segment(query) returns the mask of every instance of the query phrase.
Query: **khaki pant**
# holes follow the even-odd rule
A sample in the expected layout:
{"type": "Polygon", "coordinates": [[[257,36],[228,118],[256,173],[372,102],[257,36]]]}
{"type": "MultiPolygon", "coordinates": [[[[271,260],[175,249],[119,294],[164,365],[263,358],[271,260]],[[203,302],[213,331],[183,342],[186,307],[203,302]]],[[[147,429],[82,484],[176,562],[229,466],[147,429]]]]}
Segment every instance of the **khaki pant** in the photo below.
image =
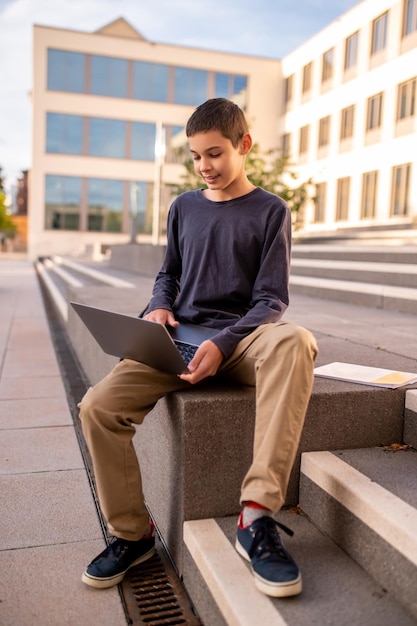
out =
{"type": "MultiPolygon", "coordinates": [[[[241,490],[241,502],[253,500],[276,512],[283,506],[290,474],[296,454],[313,383],[313,370],[317,349],[314,337],[305,329],[290,323],[280,322],[261,326],[240,342],[230,357],[223,362],[218,374],[246,385],[256,386],[256,415],[253,462],[244,478],[241,490]]],[[[144,502],[140,470],[132,440],[135,430],[134,424],[140,424],[159,399],[167,393],[190,388],[190,384],[180,380],[177,376],[159,371],[137,362],[127,359],[118,363],[104,379],[88,390],[80,404],[80,415],[84,433],[93,461],[99,501],[110,532],[116,536],[131,540],[142,538],[149,521],[144,502]]]]}

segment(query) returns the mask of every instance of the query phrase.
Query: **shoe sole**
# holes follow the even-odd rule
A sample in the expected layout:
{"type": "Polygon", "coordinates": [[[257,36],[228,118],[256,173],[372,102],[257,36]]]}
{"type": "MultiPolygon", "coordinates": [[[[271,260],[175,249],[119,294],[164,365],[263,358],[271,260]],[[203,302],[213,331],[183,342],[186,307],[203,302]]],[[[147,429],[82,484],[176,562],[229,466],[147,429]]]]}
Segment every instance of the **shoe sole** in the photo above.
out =
{"type": "Polygon", "coordinates": [[[120,573],[114,576],[110,577],[102,578],[91,576],[86,570],[83,574],[81,578],[82,582],[91,587],[99,589],[104,589],[109,588],[115,586],[120,583],[123,579],[128,570],[150,559],[155,553],[156,549],[154,547],[146,553],[134,561],[127,569],[120,573]]]}
{"type": "MultiPolygon", "coordinates": [[[[299,595],[302,591],[302,582],[301,573],[296,580],[280,583],[272,582],[265,579],[254,571],[252,567],[251,568],[254,577],[255,587],[264,594],[273,597],[289,597],[299,595]]],[[[235,547],[240,556],[250,563],[252,562],[248,554],[244,548],[236,538],[235,547]]]]}

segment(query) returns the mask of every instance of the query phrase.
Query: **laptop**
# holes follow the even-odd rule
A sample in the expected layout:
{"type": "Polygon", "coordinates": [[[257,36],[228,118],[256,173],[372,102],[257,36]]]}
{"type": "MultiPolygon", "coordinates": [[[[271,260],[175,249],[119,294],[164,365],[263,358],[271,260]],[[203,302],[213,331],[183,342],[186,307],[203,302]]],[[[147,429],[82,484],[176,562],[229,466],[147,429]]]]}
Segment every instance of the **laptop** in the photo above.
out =
{"type": "Polygon", "coordinates": [[[196,325],[181,324],[176,328],[169,327],[133,316],[103,309],[75,302],[69,302],[105,353],[122,358],[129,358],[146,364],[154,368],[175,374],[186,373],[188,364],[201,343],[217,334],[218,330],[196,325]]]}

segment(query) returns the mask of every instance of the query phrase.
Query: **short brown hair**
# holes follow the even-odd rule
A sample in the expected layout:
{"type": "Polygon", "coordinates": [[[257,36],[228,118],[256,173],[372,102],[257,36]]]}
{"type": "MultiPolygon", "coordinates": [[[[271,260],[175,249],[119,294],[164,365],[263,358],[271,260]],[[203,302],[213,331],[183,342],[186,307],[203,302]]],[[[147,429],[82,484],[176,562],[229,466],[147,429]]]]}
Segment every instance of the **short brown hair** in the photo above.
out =
{"type": "Polygon", "coordinates": [[[186,135],[189,137],[201,132],[207,132],[213,130],[218,130],[222,135],[230,140],[235,148],[237,147],[244,134],[248,132],[248,127],[245,115],[238,105],[230,100],[223,98],[215,98],[208,100],[197,107],[189,119],[186,126],[186,135]]]}

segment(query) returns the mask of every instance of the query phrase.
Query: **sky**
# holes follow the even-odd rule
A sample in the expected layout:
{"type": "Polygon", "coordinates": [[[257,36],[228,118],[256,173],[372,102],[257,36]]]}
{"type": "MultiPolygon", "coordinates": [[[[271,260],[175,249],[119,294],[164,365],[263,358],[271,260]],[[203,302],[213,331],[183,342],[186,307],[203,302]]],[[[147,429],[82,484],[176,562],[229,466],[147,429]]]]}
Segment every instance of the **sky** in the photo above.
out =
{"type": "Polygon", "coordinates": [[[0,165],[8,190],[24,170],[31,168],[31,107],[29,95],[32,85],[32,33],[34,24],[92,32],[120,17],[124,18],[149,41],[279,59],[292,51],[331,22],[357,4],[360,0],[69,0],[0,0],[0,165]]]}

